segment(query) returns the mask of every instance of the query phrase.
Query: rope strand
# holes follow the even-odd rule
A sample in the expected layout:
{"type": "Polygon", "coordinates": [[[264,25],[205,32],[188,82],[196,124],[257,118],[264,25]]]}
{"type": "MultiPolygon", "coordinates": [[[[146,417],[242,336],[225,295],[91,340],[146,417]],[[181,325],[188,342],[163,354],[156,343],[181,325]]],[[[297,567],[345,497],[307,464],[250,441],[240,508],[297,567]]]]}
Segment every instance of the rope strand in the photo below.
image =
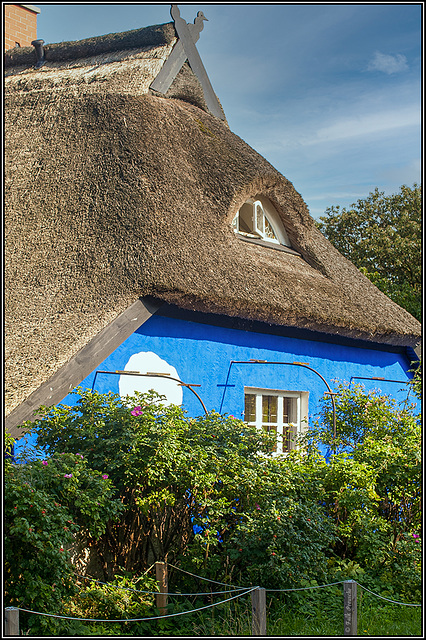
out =
{"type": "MultiPolygon", "coordinates": [[[[122,587],[118,585],[114,585],[86,576],[82,576],[78,574],[74,574],[78,577],[95,582],[99,584],[105,585],[113,589],[119,589],[137,593],[142,593],[148,595],[158,595],[161,593],[158,591],[154,592],[129,588],[130,587],[122,587]]],[[[187,593],[167,592],[167,596],[198,596],[215,595],[227,593],[230,591],[245,590],[251,587],[236,587],[229,589],[229,591],[206,592],[192,593],[187,593]]]]}
{"type": "Polygon", "coordinates": [[[341,584],[346,581],[338,581],[340,582],[336,582],[323,585],[318,585],[307,587],[298,588],[278,589],[266,589],[266,591],[271,592],[279,592],[296,591],[307,590],[311,589],[322,588],[339,584],[341,584]]]}
{"type": "Polygon", "coordinates": [[[392,603],[401,605],[406,606],[420,607],[423,605],[419,604],[413,604],[396,601],[386,598],[380,595],[375,593],[357,582],[358,585],[363,589],[375,596],[382,599],[392,603]]]}
{"type": "MultiPolygon", "coordinates": [[[[168,566],[170,566],[182,572],[192,576],[199,579],[225,586],[233,586],[233,587],[236,585],[229,585],[225,583],[212,580],[189,572],[169,563],[168,562],[168,566]]],[[[249,587],[247,587],[234,587],[239,589],[245,589],[249,587]]]]}
{"type": "Polygon", "coordinates": [[[237,595],[214,604],[206,605],[202,607],[192,610],[163,615],[164,616],[153,616],[141,618],[127,619],[116,620],[87,618],[80,618],[40,612],[30,610],[18,607],[14,608],[32,614],[63,619],[90,622],[111,622],[115,623],[124,622],[135,622],[160,619],[178,616],[196,612],[223,604],[237,598],[244,596],[258,588],[257,586],[249,589],[244,593],[237,594],[237,595]]]}
{"type": "MultiPolygon", "coordinates": [[[[168,565],[193,577],[213,583],[229,587],[229,591],[235,591],[239,590],[243,591],[247,589],[252,590],[258,588],[242,587],[238,587],[224,583],[208,579],[189,572],[173,565],[168,565]]],[[[300,591],[327,587],[345,583],[345,581],[339,581],[337,582],[330,583],[323,585],[316,585],[308,587],[280,589],[265,589],[269,592],[283,592],[300,591]]],[[[76,574],[77,577],[87,579],[110,587],[138,593],[142,593],[148,595],[158,595],[159,592],[155,592],[133,589],[116,585],[112,585],[89,577],[76,574]]],[[[394,604],[398,604],[404,606],[409,606],[420,607],[422,604],[414,604],[395,601],[375,593],[364,586],[357,582],[358,585],[366,591],[377,597],[394,604]]],[[[196,593],[178,593],[168,592],[167,595],[174,596],[195,596],[216,595],[220,595],[228,591],[218,591],[207,593],[202,592],[196,593]]]]}

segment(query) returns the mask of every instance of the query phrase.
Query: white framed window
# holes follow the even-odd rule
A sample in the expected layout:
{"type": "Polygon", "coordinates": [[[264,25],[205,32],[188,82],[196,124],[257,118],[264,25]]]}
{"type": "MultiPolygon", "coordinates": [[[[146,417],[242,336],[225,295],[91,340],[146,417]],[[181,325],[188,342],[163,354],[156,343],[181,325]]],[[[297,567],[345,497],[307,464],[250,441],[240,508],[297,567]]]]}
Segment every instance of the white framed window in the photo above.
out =
{"type": "Polygon", "coordinates": [[[279,217],[272,204],[268,200],[262,196],[257,196],[247,200],[242,206],[234,218],[232,225],[234,232],[242,235],[246,237],[291,247],[291,243],[279,217]]]}
{"type": "Polygon", "coordinates": [[[276,435],[276,444],[272,453],[277,454],[287,453],[291,450],[297,448],[297,437],[307,429],[308,403],[308,392],[284,391],[245,387],[244,392],[245,401],[244,412],[244,421],[248,424],[276,435]]]}

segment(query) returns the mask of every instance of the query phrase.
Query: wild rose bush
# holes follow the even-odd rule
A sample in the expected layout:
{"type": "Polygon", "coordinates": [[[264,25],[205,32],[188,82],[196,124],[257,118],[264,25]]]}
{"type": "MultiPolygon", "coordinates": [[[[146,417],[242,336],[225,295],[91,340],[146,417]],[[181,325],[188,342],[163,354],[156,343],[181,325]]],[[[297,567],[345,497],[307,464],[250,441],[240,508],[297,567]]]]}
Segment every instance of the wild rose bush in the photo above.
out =
{"type": "Polygon", "coordinates": [[[119,521],[107,521],[105,532],[92,542],[106,568],[105,579],[110,579],[118,571],[142,572],[157,560],[175,561],[197,540],[194,526],[203,532],[203,540],[213,549],[232,527],[239,515],[253,499],[252,491],[257,472],[256,467],[260,454],[271,450],[271,437],[230,416],[222,416],[214,412],[195,418],[189,418],[181,407],[163,405],[161,397],[157,393],[137,394],[132,398],[79,390],[75,406],[60,406],[41,410],[41,418],[30,425],[45,455],[81,454],[89,467],[103,475],[105,471],[114,488],[113,495],[124,506],[119,521]]]}
{"type": "MultiPolygon", "coordinates": [[[[5,604],[35,611],[58,613],[62,611],[64,602],[75,593],[75,582],[68,549],[73,541],[73,533],[84,531],[97,538],[104,531],[108,520],[116,518],[123,506],[114,498],[111,482],[103,478],[100,473],[89,468],[81,454],[54,455],[48,458],[29,461],[24,464],[15,464],[7,457],[5,464],[5,492],[4,511],[5,537],[4,541],[5,569],[5,604]]],[[[23,613],[21,622],[39,633],[48,628],[51,633],[60,622],[40,616],[29,616],[23,613]]],[[[10,451],[11,440],[8,445],[10,451]]]]}
{"type": "MultiPolygon", "coordinates": [[[[385,586],[389,594],[397,594],[408,602],[419,602],[421,591],[420,557],[422,516],[421,501],[421,416],[417,414],[415,405],[407,402],[398,404],[392,399],[374,390],[366,394],[362,385],[339,384],[337,388],[336,403],[337,426],[336,452],[327,467],[319,466],[316,471],[317,482],[322,488],[322,499],[329,517],[337,524],[338,540],[333,547],[336,558],[353,561],[366,570],[365,580],[374,579],[377,585],[385,586]]],[[[332,413],[329,402],[324,402],[322,414],[306,437],[307,460],[318,452],[318,444],[333,446],[332,413]]],[[[420,394],[417,374],[410,388],[416,394],[420,394]]]]}

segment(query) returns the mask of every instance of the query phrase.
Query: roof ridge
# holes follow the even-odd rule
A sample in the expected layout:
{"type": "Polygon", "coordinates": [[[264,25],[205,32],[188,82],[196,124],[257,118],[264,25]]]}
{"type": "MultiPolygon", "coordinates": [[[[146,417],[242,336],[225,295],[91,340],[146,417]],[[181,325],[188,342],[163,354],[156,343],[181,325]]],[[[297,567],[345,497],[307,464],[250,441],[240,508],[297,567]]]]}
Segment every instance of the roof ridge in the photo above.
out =
{"type": "MultiPolygon", "coordinates": [[[[113,33],[84,39],[76,41],[68,41],[43,45],[46,60],[53,62],[83,58],[104,53],[142,47],[156,47],[170,44],[176,37],[176,32],[172,22],[163,24],[150,26],[123,32],[113,33]]],[[[35,64],[36,58],[34,47],[13,48],[5,53],[4,66],[10,67],[35,64]]]]}

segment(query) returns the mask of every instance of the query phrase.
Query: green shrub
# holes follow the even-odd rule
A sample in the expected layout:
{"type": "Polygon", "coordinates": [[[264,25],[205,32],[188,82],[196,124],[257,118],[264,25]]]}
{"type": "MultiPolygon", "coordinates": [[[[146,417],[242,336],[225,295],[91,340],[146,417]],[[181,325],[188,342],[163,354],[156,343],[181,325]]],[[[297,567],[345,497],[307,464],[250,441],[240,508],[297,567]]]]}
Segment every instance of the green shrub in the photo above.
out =
{"type": "MultiPolygon", "coordinates": [[[[25,465],[14,465],[6,458],[6,603],[44,612],[71,612],[78,617],[117,619],[154,616],[149,599],[135,593],[111,589],[113,585],[148,585],[142,573],[157,560],[164,560],[184,570],[230,585],[260,586],[272,589],[296,589],[352,579],[387,598],[411,603],[420,601],[421,555],[421,515],[420,492],[421,451],[419,418],[408,403],[402,406],[375,392],[365,393],[360,385],[341,384],[335,397],[337,438],[333,438],[333,418],[329,399],[299,449],[286,456],[270,457],[271,437],[232,417],[212,413],[191,419],[180,407],[163,405],[157,393],[138,394],[133,398],[79,391],[76,405],[41,409],[41,417],[31,425],[40,447],[25,465]],[[108,585],[76,585],[66,548],[77,531],[85,535],[100,556],[108,585]],[[336,449],[328,464],[319,451],[323,444],[336,449]]],[[[238,608],[237,601],[220,609],[203,613],[132,623],[86,623],[23,615],[24,629],[42,635],[57,635],[65,629],[69,635],[187,635],[193,624],[212,633],[219,618],[228,629],[228,612],[238,608]]],[[[282,593],[270,599],[270,613],[280,617],[280,607],[304,618],[302,627],[312,620],[311,632],[327,628],[317,622],[323,609],[340,621],[341,585],[282,593]]],[[[208,601],[211,586],[191,576],[170,569],[169,591],[206,592],[195,600],[170,600],[169,613],[186,611],[208,601]]]]}
{"type": "MultiPolygon", "coordinates": [[[[4,504],[5,526],[5,604],[46,613],[61,613],[64,602],[76,592],[68,548],[73,543],[73,534],[81,530],[95,537],[100,535],[105,530],[107,520],[116,517],[121,509],[120,503],[113,499],[111,482],[99,472],[89,469],[81,454],[65,454],[16,465],[6,458],[5,469],[5,500],[4,504]]],[[[47,629],[58,627],[59,622],[52,618],[23,613],[22,627],[37,630],[42,636],[47,629]]]]}

